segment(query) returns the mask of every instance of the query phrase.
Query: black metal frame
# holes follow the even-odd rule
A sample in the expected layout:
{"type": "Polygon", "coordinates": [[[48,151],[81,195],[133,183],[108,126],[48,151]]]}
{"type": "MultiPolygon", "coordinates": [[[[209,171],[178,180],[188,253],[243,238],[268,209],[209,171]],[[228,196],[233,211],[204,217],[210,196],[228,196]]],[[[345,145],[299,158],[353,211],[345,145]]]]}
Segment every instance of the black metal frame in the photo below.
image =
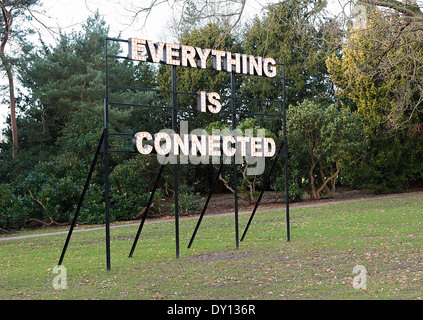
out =
{"type": "MultiPolygon", "coordinates": [[[[92,164],[88,175],[60,257],[59,264],[61,266],[87,190],[100,153],[104,154],[104,173],[105,177],[104,190],[105,203],[106,259],[107,270],[111,270],[110,247],[110,203],[109,194],[110,190],[109,179],[109,155],[115,153],[136,153],[135,151],[123,150],[109,150],[109,136],[132,136],[132,133],[109,133],[109,106],[124,106],[133,107],[167,109],[172,111],[172,128],[176,133],[178,128],[177,117],[178,111],[188,111],[192,113],[193,109],[179,108],[177,101],[178,94],[197,95],[197,92],[183,92],[177,91],[177,66],[171,65],[171,91],[118,85],[109,83],[108,59],[131,59],[126,56],[108,55],[108,41],[128,43],[128,40],[112,38],[106,38],[105,43],[105,89],[104,112],[104,128],[96,150],[92,164]],[[109,101],[109,89],[127,89],[171,94],[172,107],[164,106],[144,105],[109,101]]],[[[236,72],[229,72],[231,77],[231,95],[221,97],[230,99],[231,111],[221,111],[222,114],[231,114],[232,130],[237,130],[237,115],[273,117],[282,118],[283,124],[283,139],[274,160],[252,213],[241,237],[242,242],[247,233],[279,157],[285,157],[285,185],[286,207],[286,221],[287,241],[290,241],[289,193],[288,184],[288,148],[286,132],[286,114],[285,67],[284,63],[276,63],[282,67],[282,76],[278,77],[282,80],[282,100],[274,100],[240,97],[236,96],[236,72]],[[237,111],[236,100],[245,100],[269,103],[282,103],[283,114],[249,113],[237,111]]],[[[180,257],[179,222],[179,179],[178,175],[179,165],[173,164],[175,215],[175,240],[176,258],[180,257]]],[[[234,161],[233,166],[234,209],[235,243],[237,250],[239,247],[239,222],[237,165],[234,161]]],[[[141,221],[128,257],[132,257],[141,233],[160,178],[165,165],[161,165],[146,208],[141,221]]],[[[214,179],[206,201],[188,245],[191,248],[216,185],[223,168],[222,162],[214,179]]]]}

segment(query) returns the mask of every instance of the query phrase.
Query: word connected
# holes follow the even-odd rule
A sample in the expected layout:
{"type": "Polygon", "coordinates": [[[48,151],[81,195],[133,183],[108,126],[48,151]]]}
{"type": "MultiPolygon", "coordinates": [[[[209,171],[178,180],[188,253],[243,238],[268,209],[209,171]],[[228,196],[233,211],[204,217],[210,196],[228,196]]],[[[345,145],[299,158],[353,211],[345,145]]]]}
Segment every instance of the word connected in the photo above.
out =
{"type": "Polygon", "coordinates": [[[133,60],[144,61],[179,66],[206,69],[212,65],[212,70],[240,73],[250,75],[265,76],[271,78],[277,76],[276,64],[275,60],[271,58],[256,57],[252,55],[233,53],[227,51],[211,49],[204,49],[187,45],[183,45],[160,42],[155,43],[151,40],[135,38],[130,38],[128,42],[129,44],[129,58],[133,60]],[[212,64],[207,62],[212,60],[212,64]]]}
{"type": "Polygon", "coordinates": [[[153,150],[160,155],[167,155],[170,153],[175,156],[179,155],[183,155],[187,156],[191,155],[210,156],[221,156],[222,154],[228,157],[234,156],[239,151],[241,156],[264,157],[272,157],[276,151],[276,145],[274,139],[265,137],[233,136],[203,135],[199,136],[194,134],[184,134],[180,135],[176,133],[171,134],[164,132],[160,132],[153,135],[147,132],[137,132],[134,137],[134,147],[140,154],[150,154],[153,150]]]}

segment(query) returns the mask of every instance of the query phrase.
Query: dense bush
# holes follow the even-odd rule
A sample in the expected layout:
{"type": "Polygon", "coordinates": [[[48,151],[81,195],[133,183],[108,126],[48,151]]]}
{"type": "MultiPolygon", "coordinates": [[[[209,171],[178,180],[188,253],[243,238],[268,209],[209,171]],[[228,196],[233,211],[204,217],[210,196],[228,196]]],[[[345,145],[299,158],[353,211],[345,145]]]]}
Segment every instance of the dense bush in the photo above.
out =
{"type": "Polygon", "coordinates": [[[365,135],[360,120],[348,109],[339,105],[335,104],[329,106],[306,100],[302,103],[289,107],[287,114],[287,136],[289,149],[290,167],[290,178],[293,190],[297,192],[297,197],[301,197],[301,191],[307,190],[313,198],[319,199],[323,196],[332,197],[335,191],[336,184],[346,159],[359,156],[365,151],[365,135]]]}
{"type": "Polygon", "coordinates": [[[12,227],[22,227],[24,218],[25,218],[22,213],[22,205],[21,201],[13,192],[11,188],[8,184],[0,184],[0,228],[4,229],[8,229],[12,227]]]}
{"type": "Polygon", "coordinates": [[[365,156],[358,158],[350,158],[345,163],[346,171],[348,174],[345,178],[345,182],[358,188],[365,188],[373,190],[377,193],[381,193],[402,192],[413,186],[422,185],[423,179],[423,135],[416,133],[406,132],[393,137],[382,137],[374,138],[369,141],[365,156]]]}

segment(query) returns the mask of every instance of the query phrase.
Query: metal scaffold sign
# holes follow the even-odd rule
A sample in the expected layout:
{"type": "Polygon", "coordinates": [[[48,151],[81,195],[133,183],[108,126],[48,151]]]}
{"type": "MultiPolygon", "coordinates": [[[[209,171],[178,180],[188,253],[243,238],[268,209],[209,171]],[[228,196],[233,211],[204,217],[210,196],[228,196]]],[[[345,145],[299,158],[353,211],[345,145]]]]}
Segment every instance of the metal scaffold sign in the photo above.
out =
{"type": "Polygon", "coordinates": [[[105,42],[105,78],[104,127],[82,192],[58,264],[62,263],[98,158],[102,152],[104,157],[104,187],[106,243],[106,269],[111,270],[110,237],[110,207],[109,156],[114,153],[127,153],[141,156],[155,153],[160,166],[136,235],[128,257],[133,255],[165,166],[172,165],[173,169],[175,213],[175,240],[176,258],[180,257],[179,220],[179,182],[178,169],[180,164],[219,164],[219,169],[215,175],[208,195],[187,248],[192,245],[224,165],[232,166],[232,187],[234,191],[234,211],[235,245],[239,249],[239,242],[244,240],[266,188],[269,184],[272,173],[279,158],[284,157],[285,173],[286,227],[287,241],[290,241],[288,175],[288,159],[286,129],[285,83],[285,65],[273,59],[220,50],[168,43],[136,38],[124,39],[107,38],[105,42]],[[129,86],[111,82],[109,61],[120,59],[128,60],[134,63],[159,63],[170,68],[170,90],[129,86]],[[133,132],[111,132],[109,111],[111,107],[122,107],[164,110],[163,117],[169,117],[171,128],[150,131],[133,128],[133,132]],[[249,168],[249,174],[258,175],[265,173],[265,158],[274,158],[263,184],[262,189],[241,238],[239,233],[238,182],[237,167],[245,161],[258,164],[253,168],[249,168]],[[230,87],[224,92],[208,92],[206,88],[198,91],[184,92],[177,90],[177,70],[181,66],[205,71],[224,72],[230,76],[230,87]],[[281,85],[277,99],[262,99],[239,96],[236,91],[237,75],[268,78],[281,85]],[[232,130],[218,130],[208,134],[206,130],[197,128],[189,133],[187,128],[189,124],[178,121],[178,112],[191,113],[207,113],[226,116],[232,130]],[[247,118],[259,117],[280,119],[283,127],[283,139],[279,140],[267,137],[265,129],[260,129],[243,132],[238,127],[240,116],[247,118]],[[165,105],[136,104],[130,101],[116,101],[110,94],[110,90],[125,90],[160,93],[169,95],[169,103],[165,105]],[[265,105],[278,104],[277,112],[268,112],[263,107],[259,113],[239,108],[241,104],[249,100],[265,105]],[[108,139],[119,136],[132,138],[132,150],[112,150],[108,139]],[[126,45],[127,55],[113,55],[108,53],[109,42],[126,45]],[[195,107],[190,108],[178,106],[178,99],[181,95],[193,97],[197,102],[195,107]],[[229,101],[224,106],[228,109],[223,108],[222,99],[229,101]]]}

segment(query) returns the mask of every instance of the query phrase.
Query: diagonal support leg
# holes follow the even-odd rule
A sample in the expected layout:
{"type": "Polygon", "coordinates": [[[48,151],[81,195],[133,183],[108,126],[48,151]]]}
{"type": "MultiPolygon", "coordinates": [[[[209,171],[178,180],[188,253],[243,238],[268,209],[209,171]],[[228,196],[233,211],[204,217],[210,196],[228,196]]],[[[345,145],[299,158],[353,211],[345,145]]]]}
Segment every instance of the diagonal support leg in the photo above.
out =
{"type": "Polygon", "coordinates": [[[149,200],[147,204],[146,210],[143,215],[142,220],[139,227],[134,241],[128,258],[132,258],[135,249],[145,222],[148,212],[154,197],[158,182],[162,174],[165,165],[161,165],[159,172],[157,177],[151,194],[149,200]]]}
{"type": "Polygon", "coordinates": [[[91,165],[90,170],[88,175],[82,192],[79,200],[75,214],[72,221],[70,229],[68,233],[67,238],[60,257],[58,265],[62,265],[63,260],[69,243],[80,211],[86,192],[88,189],[91,178],[101,150],[105,136],[105,128],[103,131],[99,142],[97,148],[93,161],[91,165]]]}
{"type": "Polygon", "coordinates": [[[219,168],[212,185],[206,201],[198,221],[192,236],[189,243],[188,248],[191,248],[193,242],[202,220],[213,192],[217,181],[218,180],[223,168],[223,163],[222,163],[219,168]]]}
{"type": "Polygon", "coordinates": [[[271,175],[277,162],[278,158],[280,154],[283,149],[284,143],[282,143],[280,148],[275,158],[267,177],[259,196],[252,213],[241,238],[241,241],[243,241],[245,237],[251,223],[253,219],[259,204],[266,188],[270,180],[271,175]]]}

